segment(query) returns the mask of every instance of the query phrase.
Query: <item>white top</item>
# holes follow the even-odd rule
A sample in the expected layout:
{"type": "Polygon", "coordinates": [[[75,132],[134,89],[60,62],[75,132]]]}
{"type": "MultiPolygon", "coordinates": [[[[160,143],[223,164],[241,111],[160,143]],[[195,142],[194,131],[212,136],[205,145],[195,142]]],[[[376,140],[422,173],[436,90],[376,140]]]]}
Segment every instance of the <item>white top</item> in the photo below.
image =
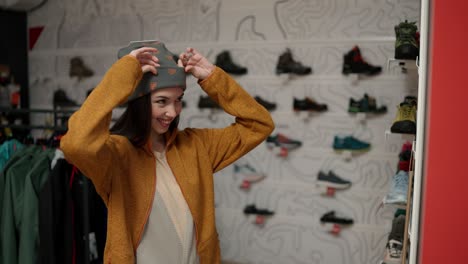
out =
{"type": "Polygon", "coordinates": [[[156,159],[156,191],[150,215],[143,234],[142,239],[138,247],[136,256],[138,264],[165,264],[170,263],[179,264],[195,264],[199,262],[196,250],[196,244],[193,219],[179,186],[168,164],[164,153],[154,152],[156,159]]]}

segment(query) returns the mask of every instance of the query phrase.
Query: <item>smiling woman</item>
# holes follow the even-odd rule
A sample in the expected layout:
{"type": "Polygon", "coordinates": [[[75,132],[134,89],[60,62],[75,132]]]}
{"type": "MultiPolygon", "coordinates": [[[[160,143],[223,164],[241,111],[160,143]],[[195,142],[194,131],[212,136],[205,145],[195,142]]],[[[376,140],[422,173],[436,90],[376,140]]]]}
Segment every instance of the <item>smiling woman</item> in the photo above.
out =
{"type": "Polygon", "coordinates": [[[154,263],[155,258],[162,263],[212,264],[221,262],[220,247],[214,217],[214,187],[213,174],[236,161],[266,139],[275,127],[267,110],[226,73],[211,63],[195,49],[189,48],[179,55],[177,64],[163,43],[155,41],[133,43],[119,51],[119,59],[106,74],[103,80],[88,97],[80,109],[69,120],[69,130],[60,143],[67,160],[75,165],[91,179],[109,209],[105,263],[154,263]],[[223,128],[186,128],[180,132],[177,128],[185,87],[186,72],[197,78],[202,90],[230,115],[235,116],[235,123],[223,128]],[[127,101],[127,108],[109,132],[112,109],[127,101]]]}

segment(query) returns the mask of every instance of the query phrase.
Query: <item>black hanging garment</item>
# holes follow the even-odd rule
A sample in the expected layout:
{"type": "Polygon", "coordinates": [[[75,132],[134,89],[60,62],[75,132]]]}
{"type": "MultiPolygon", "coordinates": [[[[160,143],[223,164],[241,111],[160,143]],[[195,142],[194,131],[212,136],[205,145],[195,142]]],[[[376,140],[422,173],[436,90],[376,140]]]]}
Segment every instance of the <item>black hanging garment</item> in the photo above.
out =
{"type": "Polygon", "coordinates": [[[68,263],[73,264],[77,263],[82,264],[93,263],[91,264],[103,263],[103,255],[106,237],[107,227],[107,210],[102,200],[95,190],[93,184],[74,167],[64,159],[58,159],[56,164],[52,170],[49,178],[42,189],[40,195],[39,231],[40,241],[40,263],[45,264],[57,264],[68,263]]]}

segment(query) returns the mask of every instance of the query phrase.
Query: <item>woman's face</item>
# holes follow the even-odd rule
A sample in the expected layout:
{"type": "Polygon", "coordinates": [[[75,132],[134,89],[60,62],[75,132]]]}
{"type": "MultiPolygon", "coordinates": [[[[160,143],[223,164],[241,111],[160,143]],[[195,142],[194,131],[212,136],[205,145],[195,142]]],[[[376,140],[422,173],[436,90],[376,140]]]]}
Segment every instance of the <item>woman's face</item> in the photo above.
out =
{"type": "Polygon", "coordinates": [[[168,131],[170,125],[173,121],[180,113],[182,109],[182,99],[184,92],[182,88],[161,88],[163,89],[158,89],[151,94],[152,118],[152,128],[154,133],[159,134],[163,134],[168,131]]]}

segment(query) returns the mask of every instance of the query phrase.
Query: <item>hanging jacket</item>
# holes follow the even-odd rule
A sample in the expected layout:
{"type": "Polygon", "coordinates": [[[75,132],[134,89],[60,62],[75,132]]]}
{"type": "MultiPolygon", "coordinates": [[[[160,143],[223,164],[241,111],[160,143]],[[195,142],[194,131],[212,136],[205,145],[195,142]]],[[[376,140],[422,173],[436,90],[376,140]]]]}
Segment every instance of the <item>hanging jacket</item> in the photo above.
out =
{"type": "Polygon", "coordinates": [[[47,180],[40,191],[39,202],[39,217],[40,261],[37,263],[44,264],[78,263],[82,264],[91,263],[102,263],[107,230],[106,223],[107,210],[102,200],[97,194],[91,181],[79,172],[73,173],[73,165],[69,164],[64,158],[58,158],[47,180]]]}
{"type": "Polygon", "coordinates": [[[11,139],[2,143],[0,147],[0,170],[2,170],[5,165],[15,152],[19,151],[25,147],[22,143],[15,139],[11,139]]]}
{"type": "Polygon", "coordinates": [[[41,189],[48,178],[51,170],[50,169],[52,159],[55,153],[55,149],[44,149],[41,153],[37,154],[37,158],[35,158],[34,163],[30,164],[30,168],[28,173],[25,178],[24,186],[23,203],[19,240],[18,255],[18,264],[37,264],[39,257],[39,194],[41,189]]]}
{"type": "MultiPolygon", "coordinates": [[[[150,148],[151,142],[141,148],[135,147],[126,137],[110,134],[109,129],[113,108],[124,102],[134,90],[142,77],[141,65],[135,58],[128,55],[118,60],[108,71],[101,82],[80,108],[69,120],[69,130],[61,141],[61,148],[67,160],[78,167],[85,175],[91,178],[98,192],[108,207],[108,220],[107,239],[105,251],[105,263],[114,263],[118,264],[135,263],[135,254],[150,212],[155,193],[156,175],[154,154],[150,148]]],[[[215,224],[213,174],[234,162],[265,140],[275,127],[268,111],[259,104],[224,71],[216,67],[209,77],[199,82],[202,89],[229,114],[236,117],[235,123],[227,127],[218,129],[205,129],[187,128],[182,131],[176,130],[166,134],[166,157],[192,214],[196,230],[197,250],[201,264],[209,264],[220,263],[220,252],[218,236],[215,224]]]]}
{"type": "Polygon", "coordinates": [[[50,174],[48,179],[40,191],[39,200],[39,227],[40,249],[39,264],[50,264],[73,263],[74,256],[73,253],[74,244],[73,227],[73,201],[72,194],[70,190],[70,185],[72,166],[64,159],[58,159],[50,174]]]}
{"type": "Polygon", "coordinates": [[[0,263],[14,264],[18,263],[19,245],[19,238],[18,234],[21,234],[21,225],[33,224],[31,223],[23,223],[23,217],[22,219],[24,196],[27,195],[24,191],[25,184],[24,184],[27,174],[39,156],[41,149],[36,146],[32,146],[21,152],[22,156],[10,166],[5,172],[5,184],[2,203],[2,216],[0,226],[0,240],[2,241],[0,250],[2,259],[0,263]]]}

